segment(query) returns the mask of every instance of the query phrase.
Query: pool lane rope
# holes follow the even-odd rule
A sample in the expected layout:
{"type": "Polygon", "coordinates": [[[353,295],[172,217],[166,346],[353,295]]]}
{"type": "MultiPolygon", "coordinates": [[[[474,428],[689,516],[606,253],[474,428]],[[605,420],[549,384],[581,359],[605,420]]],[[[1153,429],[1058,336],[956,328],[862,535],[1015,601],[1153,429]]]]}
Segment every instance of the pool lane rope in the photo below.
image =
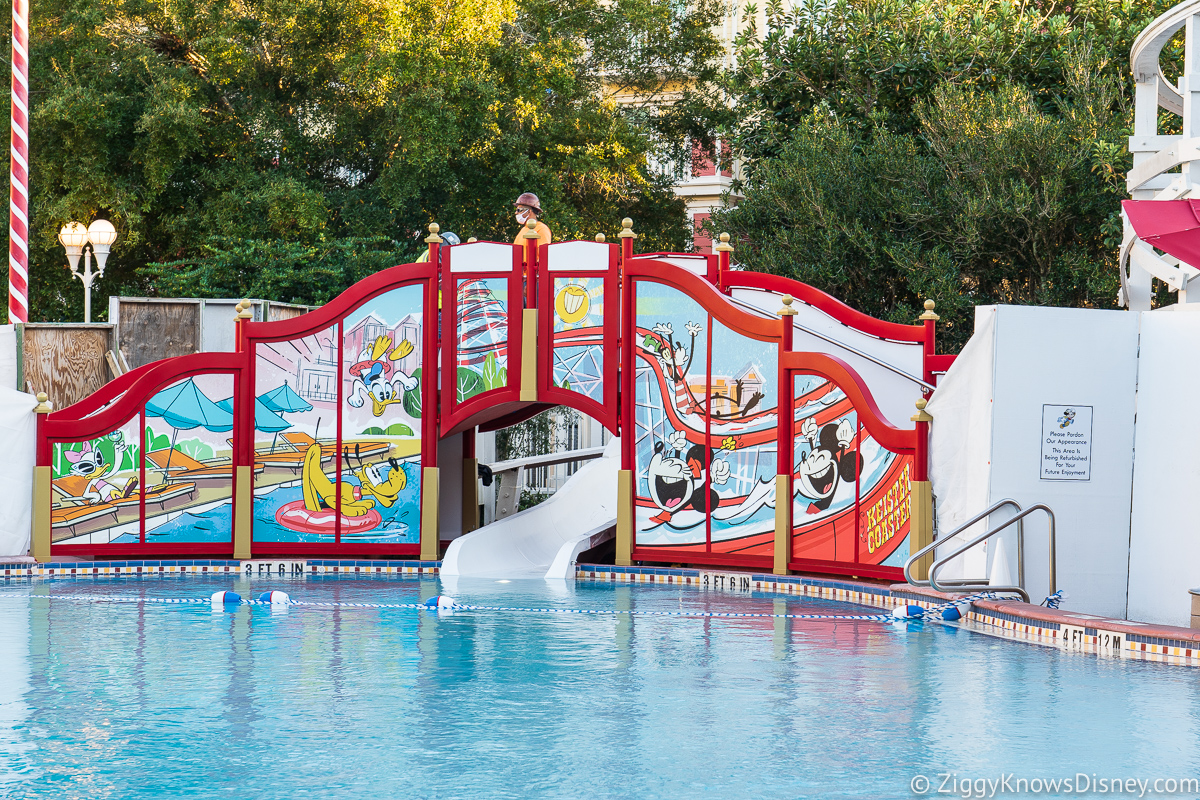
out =
{"type": "Polygon", "coordinates": [[[963,617],[962,610],[975,600],[995,597],[993,593],[985,592],[953,600],[931,608],[914,605],[899,605],[890,613],[849,615],[752,612],[623,610],[619,609],[586,609],[543,607],[517,607],[463,604],[447,596],[439,595],[420,603],[360,603],[341,601],[293,601],[285,591],[262,592],[257,599],[244,598],[232,591],[219,591],[208,597],[168,598],[104,595],[0,593],[0,598],[46,599],[98,603],[146,603],[172,605],[208,605],[220,610],[227,606],[276,606],[308,608],[400,609],[446,612],[474,611],[601,616],[621,615],[627,616],[696,618],[760,618],[810,620],[890,622],[923,620],[954,621],[963,617]]]}

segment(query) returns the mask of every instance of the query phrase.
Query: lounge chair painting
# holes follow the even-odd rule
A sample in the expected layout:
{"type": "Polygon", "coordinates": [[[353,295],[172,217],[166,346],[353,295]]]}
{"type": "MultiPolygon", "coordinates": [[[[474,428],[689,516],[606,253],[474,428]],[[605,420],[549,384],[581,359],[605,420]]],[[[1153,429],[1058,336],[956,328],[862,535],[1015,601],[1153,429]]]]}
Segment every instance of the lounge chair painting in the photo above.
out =
{"type": "MultiPolygon", "coordinates": [[[[274,447],[256,449],[254,457],[255,461],[255,476],[261,475],[263,468],[271,468],[291,471],[298,474],[305,464],[305,450],[296,447],[286,440],[274,447]]],[[[336,453],[336,449],[332,449],[327,453],[323,452],[321,458],[322,462],[330,462],[336,453]]],[[[232,447],[232,439],[228,442],[232,447]]]]}
{"type": "MultiPolygon", "coordinates": [[[[163,449],[147,453],[148,468],[157,468],[168,480],[212,480],[219,479],[230,481],[232,473],[232,464],[227,458],[214,462],[199,461],[178,450],[163,449]]],[[[264,468],[262,465],[255,465],[255,475],[262,472],[264,468]]]]}
{"type": "MultiPolygon", "coordinates": [[[[123,510],[131,510],[135,518],[141,502],[140,492],[134,491],[127,496],[96,502],[87,499],[89,481],[85,476],[69,475],[54,480],[51,485],[59,503],[52,509],[51,526],[53,530],[67,529],[70,535],[76,534],[79,526],[111,515],[113,524],[120,521],[118,513],[123,510]]],[[[192,482],[166,482],[144,490],[146,506],[157,505],[161,511],[166,509],[166,503],[177,498],[193,496],[197,485],[192,482]]]]}
{"type": "MultiPolygon", "coordinates": [[[[287,450],[289,451],[264,452],[258,451],[255,455],[256,466],[260,465],[266,468],[286,469],[298,474],[304,466],[305,454],[298,450],[287,450]]],[[[332,460],[333,456],[322,454],[321,461],[328,462],[332,460]]]]}
{"type": "MultiPolygon", "coordinates": [[[[370,440],[355,440],[343,442],[343,459],[364,460],[381,456],[387,453],[392,447],[391,442],[370,440]]],[[[337,443],[328,441],[318,441],[308,434],[303,432],[289,432],[280,437],[303,453],[313,444],[320,444],[322,451],[323,457],[331,457],[337,453],[337,443]]]]}

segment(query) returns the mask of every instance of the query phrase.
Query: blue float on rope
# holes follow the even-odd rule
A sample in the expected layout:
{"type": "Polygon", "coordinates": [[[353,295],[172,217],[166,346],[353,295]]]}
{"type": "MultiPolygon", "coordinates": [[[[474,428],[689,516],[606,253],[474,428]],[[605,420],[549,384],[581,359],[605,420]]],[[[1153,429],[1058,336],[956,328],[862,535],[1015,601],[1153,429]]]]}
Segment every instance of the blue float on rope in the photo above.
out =
{"type": "Polygon", "coordinates": [[[429,609],[437,609],[442,610],[451,609],[458,605],[454,599],[447,596],[440,595],[428,599],[422,604],[429,609]]]}
{"type": "Polygon", "coordinates": [[[925,611],[922,607],[915,605],[902,605],[893,609],[892,615],[897,618],[902,619],[919,619],[924,617],[925,611]]]}
{"type": "Polygon", "coordinates": [[[214,592],[210,599],[213,605],[241,604],[242,600],[241,596],[235,592],[228,590],[214,592]]]}
{"type": "Polygon", "coordinates": [[[957,605],[952,605],[942,610],[941,618],[946,621],[956,621],[962,618],[962,613],[957,605]]]}
{"type": "Polygon", "coordinates": [[[291,598],[286,592],[280,591],[268,591],[260,594],[258,598],[258,602],[276,605],[286,605],[291,603],[291,598]]]}

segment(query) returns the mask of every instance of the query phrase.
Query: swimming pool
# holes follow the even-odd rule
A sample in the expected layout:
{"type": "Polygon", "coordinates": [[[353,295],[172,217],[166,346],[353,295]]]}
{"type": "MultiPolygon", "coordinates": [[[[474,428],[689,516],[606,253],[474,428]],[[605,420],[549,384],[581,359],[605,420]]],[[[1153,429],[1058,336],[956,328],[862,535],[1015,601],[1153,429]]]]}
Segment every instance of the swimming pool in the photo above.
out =
{"type": "Polygon", "coordinates": [[[455,798],[909,798],[912,776],[948,773],[961,778],[1114,778],[1200,778],[1200,683],[1192,670],[1134,661],[1103,659],[1015,643],[937,624],[465,612],[447,615],[398,609],[239,606],[214,612],[208,605],[106,604],[37,599],[39,593],[197,598],[231,586],[245,596],[279,588],[304,601],[416,602],[447,591],[461,601],[493,605],[660,611],[691,610],[876,614],[879,610],[802,597],[738,596],[683,587],[461,580],[447,588],[432,580],[308,578],[291,580],[230,578],[120,579],[40,583],[11,580],[0,591],[28,596],[0,600],[0,797],[455,798]]]}

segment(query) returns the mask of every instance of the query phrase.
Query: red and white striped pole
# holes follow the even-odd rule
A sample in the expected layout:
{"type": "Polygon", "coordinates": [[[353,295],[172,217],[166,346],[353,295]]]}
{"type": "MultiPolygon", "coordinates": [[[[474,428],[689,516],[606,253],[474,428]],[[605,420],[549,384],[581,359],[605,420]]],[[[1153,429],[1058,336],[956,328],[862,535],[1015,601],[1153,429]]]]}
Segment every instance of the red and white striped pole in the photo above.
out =
{"type": "Polygon", "coordinates": [[[12,23],[11,141],[10,164],[9,323],[28,323],[29,203],[29,142],[28,77],[29,71],[28,42],[28,0],[13,0],[12,23]]]}

